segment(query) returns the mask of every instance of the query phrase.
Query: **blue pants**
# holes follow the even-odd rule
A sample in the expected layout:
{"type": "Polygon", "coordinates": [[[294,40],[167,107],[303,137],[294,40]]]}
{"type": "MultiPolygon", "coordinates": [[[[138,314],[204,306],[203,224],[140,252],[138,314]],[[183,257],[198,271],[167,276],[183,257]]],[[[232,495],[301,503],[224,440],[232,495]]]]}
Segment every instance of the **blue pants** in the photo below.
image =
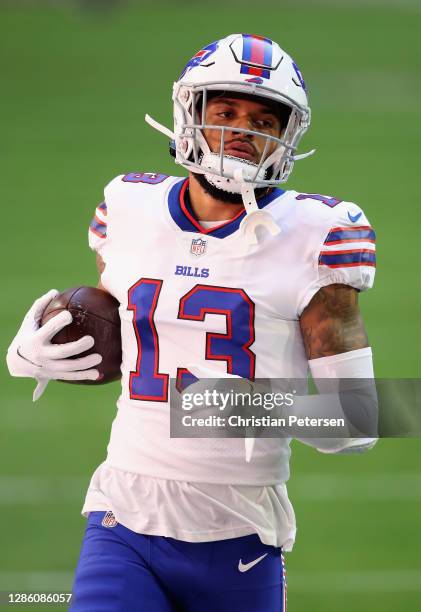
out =
{"type": "Polygon", "coordinates": [[[107,520],[109,513],[93,512],[89,517],[73,588],[72,612],[232,612],[236,610],[243,612],[285,612],[285,574],[281,549],[262,544],[257,534],[214,542],[190,543],[166,537],[137,534],[120,524],[107,520]]]}

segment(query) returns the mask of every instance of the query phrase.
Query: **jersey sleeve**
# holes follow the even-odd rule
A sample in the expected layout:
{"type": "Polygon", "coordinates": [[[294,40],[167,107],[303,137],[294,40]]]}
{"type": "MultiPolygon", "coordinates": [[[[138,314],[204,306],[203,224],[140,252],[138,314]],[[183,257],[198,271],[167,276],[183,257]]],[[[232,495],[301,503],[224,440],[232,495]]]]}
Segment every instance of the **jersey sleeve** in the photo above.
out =
{"type": "Polygon", "coordinates": [[[376,235],[364,212],[356,204],[343,202],[338,209],[328,228],[324,232],[324,237],[315,254],[313,282],[309,284],[300,300],[299,315],[303,311],[313,296],[320,288],[333,284],[343,284],[351,286],[360,291],[365,291],[373,286],[376,266],[376,235]]]}
{"type": "Polygon", "coordinates": [[[160,187],[163,183],[165,191],[167,187],[166,179],[171,178],[167,174],[146,172],[147,173],[129,173],[125,175],[118,175],[107,184],[104,190],[104,201],[97,206],[89,227],[89,247],[100,254],[103,258],[112,248],[118,248],[117,244],[126,242],[124,237],[128,230],[128,226],[134,210],[139,207],[139,202],[151,200],[148,191],[152,185],[160,187]]]}
{"type": "Polygon", "coordinates": [[[105,200],[96,207],[93,217],[89,226],[88,239],[90,248],[96,252],[100,252],[107,239],[107,206],[105,200]]]}
{"type": "Polygon", "coordinates": [[[104,199],[96,208],[88,229],[88,242],[91,249],[99,253],[102,253],[104,246],[110,242],[109,237],[110,207],[114,198],[116,189],[117,189],[124,175],[119,175],[113,179],[104,187],[104,199]]]}

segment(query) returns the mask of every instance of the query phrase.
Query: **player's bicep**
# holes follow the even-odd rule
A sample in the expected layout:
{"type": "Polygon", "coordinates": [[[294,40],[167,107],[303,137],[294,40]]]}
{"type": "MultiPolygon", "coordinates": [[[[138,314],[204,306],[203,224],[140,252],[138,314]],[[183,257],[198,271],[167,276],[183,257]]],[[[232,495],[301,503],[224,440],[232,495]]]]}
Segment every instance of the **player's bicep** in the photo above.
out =
{"type": "Polygon", "coordinates": [[[103,285],[101,281],[101,276],[105,269],[105,264],[100,254],[97,251],[96,256],[96,263],[99,276],[97,287],[102,290],[107,291],[105,287],[103,285]]]}
{"type": "Polygon", "coordinates": [[[368,347],[368,340],[358,303],[358,291],[352,287],[340,284],[333,284],[322,288],[315,294],[303,312],[300,318],[300,326],[307,356],[309,360],[333,355],[368,347]]]}
{"type": "Polygon", "coordinates": [[[101,281],[101,276],[105,268],[105,264],[101,254],[102,250],[107,242],[107,206],[105,201],[97,206],[93,217],[89,226],[89,230],[88,234],[89,238],[89,247],[95,252],[96,258],[96,263],[99,276],[99,280],[97,286],[99,289],[106,290],[101,281]]]}

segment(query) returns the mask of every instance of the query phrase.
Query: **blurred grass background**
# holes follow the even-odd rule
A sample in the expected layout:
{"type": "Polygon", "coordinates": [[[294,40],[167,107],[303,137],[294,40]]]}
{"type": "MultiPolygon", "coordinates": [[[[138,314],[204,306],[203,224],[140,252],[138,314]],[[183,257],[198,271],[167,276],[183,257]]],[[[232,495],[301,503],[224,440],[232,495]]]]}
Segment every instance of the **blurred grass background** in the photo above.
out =
{"type": "MultiPolygon", "coordinates": [[[[417,0],[348,0],[234,1],[230,3],[156,2],[15,2],[0,2],[0,46],[1,88],[0,141],[2,225],[1,253],[3,285],[1,343],[3,355],[31,301],[51,287],[62,289],[81,283],[96,285],[95,259],[87,246],[87,226],[105,184],[116,174],[137,171],[178,172],[167,152],[167,141],[143,122],[145,111],[166,124],[171,124],[171,86],[187,60],[205,44],[233,32],[261,33],[278,41],[298,61],[310,90],[313,124],[301,149],[318,148],[315,158],[298,163],[288,186],[299,190],[329,194],[355,201],[364,208],[378,233],[378,273],[375,289],[360,299],[374,353],[377,377],[420,377],[419,365],[421,292],[419,245],[420,211],[418,178],[421,125],[420,41],[421,3],[417,0]]],[[[293,449],[290,494],[296,509],[299,531],[294,552],[287,557],[290,611],[378,611],[415,610],[421,608],[420,515],[421,488],[419,440],[382,440],[370,454],[354,457],[326,457],[296,443],[293,449]]],[[[0,590],[69,590],[84,527],[79,511],[91,473],[104,456],[119,385],[96,389],[52,383],[39,404],[31,404],[33,381],[10,379],[3,364],[1,369],[0,452],[1,467],[0,486],[1,528],[0,590]]]]}

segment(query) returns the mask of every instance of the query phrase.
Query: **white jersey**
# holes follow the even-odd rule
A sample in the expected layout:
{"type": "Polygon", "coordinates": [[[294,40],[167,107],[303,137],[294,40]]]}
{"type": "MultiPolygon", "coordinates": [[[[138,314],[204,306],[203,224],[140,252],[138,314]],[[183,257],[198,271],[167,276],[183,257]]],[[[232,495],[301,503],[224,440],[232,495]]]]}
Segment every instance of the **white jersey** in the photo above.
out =
{"type": "Polygon", "coordinates": [[[123,357],[122,366],[122,389],[104,468],[122,474],[220,487],[280,487],[289,477],[289,439],[256,439],[251,463],[245,463],[244,439],[191,439],[169,438],[169,378],[176,378],[182,383],[189,380],[188,364],[196,364],[248,378],[284,378],[307,379],[307,362],[299,326],[299,316],[320,287],[335,283],[348,284],[362,291],[373,284],[375,264],[374,233],[361,209],[354,204],[325,196],[276,189],[257,202],[270,214],[281,230],[277,236],[263,235],[255,247],[249,248],[239,227],[245,213],[215,227],[205,228],[194,218],[188,199],[188,180],[159,174],[142,173],[116,177],[105,189],[105,203],[99,206],[90,228],[90,246],[100,254],[106,266],[100,282],[120,303],[123,357]]]}

